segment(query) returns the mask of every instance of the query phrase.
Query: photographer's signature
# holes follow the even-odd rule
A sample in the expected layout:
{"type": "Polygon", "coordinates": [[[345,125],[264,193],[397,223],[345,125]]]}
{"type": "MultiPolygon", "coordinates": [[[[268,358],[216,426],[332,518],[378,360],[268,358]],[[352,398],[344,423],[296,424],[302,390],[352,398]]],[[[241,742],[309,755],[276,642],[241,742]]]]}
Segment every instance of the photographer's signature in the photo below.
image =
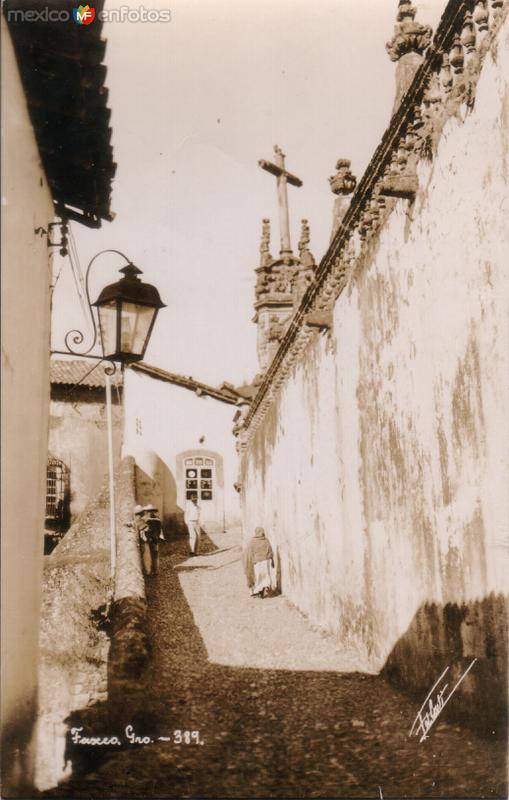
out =
{"type": "Polygon", "coordinates": [[[447,695],[448,683],[440,685],[449,669],[448,665],[432,688],[421,707],[413,723],[409,736],[415,735],[420,737],[419,740],[421,742],[428,738],[428,732],[436,721],[446,705],[463,680],[476,662],[477,658],[474,658],[468,667],[447,695]]]}

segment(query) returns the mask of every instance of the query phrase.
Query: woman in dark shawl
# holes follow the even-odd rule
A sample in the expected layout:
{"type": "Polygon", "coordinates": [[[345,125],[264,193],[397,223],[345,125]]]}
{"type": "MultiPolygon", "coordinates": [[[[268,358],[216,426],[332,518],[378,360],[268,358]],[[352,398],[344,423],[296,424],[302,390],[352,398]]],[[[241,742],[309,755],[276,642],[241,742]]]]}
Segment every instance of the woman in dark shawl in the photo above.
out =
{"type": "Polygon", "coordinates": [[[270,544],[266,537],[263,528],[257,526],[254,536],[250,541],[244,554],[244,567],[248,585],[251,590],[251,595],[263,598],[268,591],[272,588],[272,581],[270,567],[274,567],[273,552],[270,544]]]}

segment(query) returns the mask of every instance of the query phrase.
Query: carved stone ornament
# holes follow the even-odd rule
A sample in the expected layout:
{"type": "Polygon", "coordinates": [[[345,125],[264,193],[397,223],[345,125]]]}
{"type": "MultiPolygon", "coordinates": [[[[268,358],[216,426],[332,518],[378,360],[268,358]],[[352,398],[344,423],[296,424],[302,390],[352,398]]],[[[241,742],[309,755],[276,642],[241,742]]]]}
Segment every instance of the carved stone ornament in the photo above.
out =
{"type": "Polygon", "coordinates": [[[304,268],[313,267],[315,266],[315,260],[309,248],[310,240],[310,230],[308,220],[304,219],[301,222],[301,233],[298,247],[299,253],[299,257],[301,264],[304,268]]]}
{"type": "Polygon", "coordinates": [[[262,294],[268,290],[268,276],[267,271],[260,267],[257,271],[257,277],[255,289],[256,298],[259,299],[262,294]]]}
{"type": "Polygon", "coordinates": [[[418,53],[420,56],[430,46],[432,35],[432,28],[428,25],[423,25],[415,21],[416,9],[410,1],[406,0],[400,0],[397,17],[397,22],[395,26],[393,39],[385,45],[391,61],[397,61],[403,56],[411,52],[418,53]]]}
{"type": "Polygon", "coordinates": [[[502,13],[503,0],[491,0],[491,6],[495,20],[499,19],[502,13]]]}
{"type": "Polygon", "coordinates": [[[308,313],[305,318],[305,324],[309,327],[323,329],[331,329],[333,324],[333,315],[332,310],[328,309],[326,310],[320,310],[308,313]]]}
{"type": "Polygon", "coordinates": [[[442,89],[445,94],[449,94],[452,88],[453,82],[452,72],[451,70],[448,53],[443,53],[442,60],[442,65],[440,73],[440,82],[442,89]]]}
{"type": "Polygon", "coordinates": [[[412,201],[415,197],[418,190],[418,180],[416,175],[412,174],[388,174],[383,180],[381,188],[381,193],[388,197],[402,198],[412,201]]]}
{"type": "Polygon", "coordinates": [[[257,301],[262,300],[265,295],[273,297],[275,295],[283,295],[287,296],[292,294],[294,282],[298,272],[295,266],[287,265],[280,262],[276,262],[265,267],[260,267],[256,270],[257,276],[255,291],[257,301]]]}
{"type": "Polygon", "coordinates": [[[487,5],[487,0],[477,0],[474,10],[473,19],[477,26],[480,33],[483,33],[487,31],[489,27],[488,21],[489,19],[489,13],[487,5]]]}
{"type": "Polygon", "coordinates": [[[269,290],[271,293],[286,294],[291,294],[292,290],[295,273],[295,270],[290,267],[282,266],[273,271],[269,286],[270,286],[269,290]]]}
{"type": "Polygon", "coordinates": [[[459,35],[457,34],[454,39],[452,47],[449,56],[450,64],[452,67],[455,74],[462,73],[464,65],[464,57],[463,46],[459,35]]]}
{"type": "Polygon", "coordinates": [[[472,13],[467,11],[465,18],[460,38],[463,46],[468,54],[475,50],[476,40],[475,28],[472,13]]]}
{"type": "Polygon", "coordinates": [[[351,160],[339,159],[336,164],[337,173],[329,178],[330,187],[332,192],[337,195],[347,195],[354,191],[357,182],[356,177],[350,172],[351,160]]]}
{"type": "Polygon", "coordinates": [[[270,324],[269,329],[267,335],[267,341],[270,343],[275,342],[279,342],[283,338],[284,332],[284,326],[280,321],[277,315],[272,315],[270,318],[270,324]]]}
{"type": "Polygon", "coordinates": [[[262,221],[262,232],[260,244],[260,265],[265,266],[271,263],[273,259],[270,253],[270,220],[265,217],[262,221]]]}

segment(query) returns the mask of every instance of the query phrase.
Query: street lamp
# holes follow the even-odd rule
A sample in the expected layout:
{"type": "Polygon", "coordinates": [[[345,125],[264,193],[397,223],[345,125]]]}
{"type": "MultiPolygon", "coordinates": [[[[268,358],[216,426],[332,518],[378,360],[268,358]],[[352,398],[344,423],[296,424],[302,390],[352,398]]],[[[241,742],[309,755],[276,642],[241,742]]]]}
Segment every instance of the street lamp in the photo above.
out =
{"type": "Polygon", "coordinates": [[[86,293],[93,329],[93,340],[86,351],[76,351],[73,346],[82,344],[84,337],[83,333],[75,328],[65,335],[66,351],[52,351],[61,354],[78,356],[118,362],[122,365],[143,359],[159,309],[165,307],[156,288],[150,284],[142,282],[138,276],[143,273],[124,254],[117,250],[103,250],[94,256],[88,264],[85,280],[86,293]],[[89,279],[91,268],[98,257],[107,253],[114,253],[122,256],[128,264],[119,270],[124,276],[115,283],[106,286],[93,304],[90,300],[89,279]],[[91,353],[97,343],[98,329],[95,316],[92,309],[96,307],[103,355],[99,356],[91,353]]]}
{"type": "Polygon", "coordinates": [[[124,254],[117,250],[104,250],[95,255],[88,264],[85,281],[86,294],[93,327],[93,341],[86,351],[78,352],[70,345],[81,345],[84,339],[83,333],[76,329],[69,331],[65,337],[66,351],[51,351],[55,353],[109,361],[110,365],[105,370],[109,481],[110,509],[111,576],[114,581],[116,558],[116,530],[114,484],[111,384],[110,377],[116,370],[115,362],[120,362],[123,371],[125,364],[141,360],[145,353],[159,309],[165,307],[156,288],[141,281],[139,277],[142,273],[124,254]],[[124,276],[115,283],[109,285],[104,288],[95,302],[91,304],[89,289],[89,276],[91,268],[96,259],[106,253],[114,253],[120,255],[128,264],[119,270],[124,276]],[[98,326],[103,354],[99,356],[91,353],[97,343],[98,326]],[[93,312],[93,307],[97,308],[98,325],[93,312]]]}
{"type": "Polygon", "coordinates": [[[118,361],[123,364],[140,360],[143,358],[159,309],[165,306],[160,297],[157,289],[152,285],[143,283],[138,277],[143,272],[130,262],[119,271],[125,276],[120,280],[104,288],[95,303],[90,304],[98,309],[99,326],[104,359],[118,361]]]}

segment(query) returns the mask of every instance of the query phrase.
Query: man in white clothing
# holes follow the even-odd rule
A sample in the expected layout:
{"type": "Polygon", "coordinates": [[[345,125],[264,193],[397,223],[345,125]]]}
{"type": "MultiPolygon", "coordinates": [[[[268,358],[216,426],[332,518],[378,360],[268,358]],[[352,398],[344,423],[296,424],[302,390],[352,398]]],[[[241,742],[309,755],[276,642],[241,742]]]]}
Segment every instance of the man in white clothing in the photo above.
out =
{"type": "Polygon", "coordinates": [[[197,502],[198,497],[196,493],[193,493],[186,503],[184,519],[189,532],[190,555],[193,556],[198,554],[201,530],[200,525],[200,508],[197,502]]]}

